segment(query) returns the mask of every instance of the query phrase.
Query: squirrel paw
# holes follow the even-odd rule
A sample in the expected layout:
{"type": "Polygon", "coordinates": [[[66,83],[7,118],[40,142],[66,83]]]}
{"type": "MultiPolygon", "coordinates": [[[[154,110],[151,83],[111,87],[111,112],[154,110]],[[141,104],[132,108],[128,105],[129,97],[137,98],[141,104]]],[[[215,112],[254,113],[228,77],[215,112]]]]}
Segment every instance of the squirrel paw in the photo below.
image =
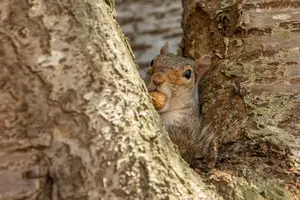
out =
{"type": "Polygon", "coordinates": [[[191,167],[195,169],[195,168],[200,169],[205,171],[209,171],[215,167],[217,160],[218,149],[218,145],[216,141],[213,141],[209,147],[209,153],[203,157],[199,159],[194,159],[191,165],[191,167]]]}
{"type": "Polygon", "coordinates": [[[216,158],[212,158],[214,159],[207,157],[204,158],[195,160],[194,160],[191,166],[191,167],[197,171],[203,171],[208,172],[210,171],[215,167],[216,163],[216,158]]]}

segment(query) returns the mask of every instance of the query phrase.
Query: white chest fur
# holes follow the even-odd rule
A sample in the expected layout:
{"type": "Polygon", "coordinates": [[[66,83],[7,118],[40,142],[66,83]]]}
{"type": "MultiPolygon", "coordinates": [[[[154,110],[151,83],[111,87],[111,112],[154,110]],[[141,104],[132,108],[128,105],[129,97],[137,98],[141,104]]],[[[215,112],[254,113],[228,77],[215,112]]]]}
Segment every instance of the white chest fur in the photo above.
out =
{"type": "Polygon", "coordinates": [[[174,111],[169,111],[162,113],[160,113],[161,118],[165,126],[167,127],[171,125],[173,125],[181,121],[182,120],[182,116],[183,114],[181,110],[172,110],[174,111]]]}

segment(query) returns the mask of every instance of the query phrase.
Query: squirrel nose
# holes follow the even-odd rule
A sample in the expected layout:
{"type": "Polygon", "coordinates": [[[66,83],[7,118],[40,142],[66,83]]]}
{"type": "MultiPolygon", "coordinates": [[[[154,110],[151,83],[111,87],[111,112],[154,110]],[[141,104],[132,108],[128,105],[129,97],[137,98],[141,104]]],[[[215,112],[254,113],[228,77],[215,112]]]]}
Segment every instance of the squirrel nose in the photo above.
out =
{"type": "Polygon", "coordinates": [[[152,79],[153,83],[157,86],[158,86],[165,82],[166,78],[166,76],[164,74],[160,73],[155,73],[154,75],[153,73],[152,79]]]}

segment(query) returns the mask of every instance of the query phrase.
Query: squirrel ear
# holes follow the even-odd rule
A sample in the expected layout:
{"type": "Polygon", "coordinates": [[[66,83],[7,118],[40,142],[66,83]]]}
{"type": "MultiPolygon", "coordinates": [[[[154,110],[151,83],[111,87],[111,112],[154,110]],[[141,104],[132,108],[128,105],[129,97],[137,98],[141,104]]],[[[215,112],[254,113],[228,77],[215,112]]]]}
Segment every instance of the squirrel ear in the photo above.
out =
{"type": "Polygon", "coordinates": [[[168,54],[169,50],[168,42],[165,42],[164,46],[160,49],[160,55],[164,55],[168,54]]]}
{"type": "Polygon", "coordinates": [[[197,73],[197,78],[199,78],[208,70],[210,65],[211,65],[211,56],[207,55],[204,55],[202,56],[195,61],[195,65],[197,73]]]}

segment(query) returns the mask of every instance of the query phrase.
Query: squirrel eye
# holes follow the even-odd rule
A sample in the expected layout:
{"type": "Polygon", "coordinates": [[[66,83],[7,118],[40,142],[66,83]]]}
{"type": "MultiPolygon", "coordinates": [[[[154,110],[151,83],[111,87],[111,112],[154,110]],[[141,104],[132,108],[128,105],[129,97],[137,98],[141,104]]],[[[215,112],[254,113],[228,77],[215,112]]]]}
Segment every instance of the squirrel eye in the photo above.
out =
{"type": "Polygon", "coordinates": [[[190,79],[192,73],[193,72],[189,69],[185,71],[183,75],[186,79],[190,79]]]}
{"type": "Polygon", "coordinates": [[[154,59],[150,62],[150,66],[152,66],[154,62],[154,59]]]}

